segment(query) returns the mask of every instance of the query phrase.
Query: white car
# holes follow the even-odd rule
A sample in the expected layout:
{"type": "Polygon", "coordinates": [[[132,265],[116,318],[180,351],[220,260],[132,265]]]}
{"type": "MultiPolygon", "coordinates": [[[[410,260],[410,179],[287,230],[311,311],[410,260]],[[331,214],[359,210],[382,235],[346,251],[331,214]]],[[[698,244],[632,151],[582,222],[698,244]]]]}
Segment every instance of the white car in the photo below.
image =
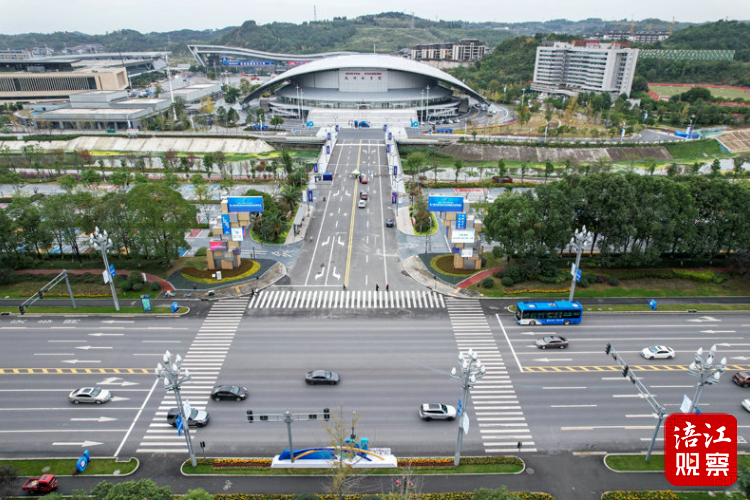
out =
{"type": "Polygon", "coordinates": [[[641,352],[642,357],[646,359],[674,359],[676,355],[675,351],[671,348],[666,346],[661,345],[645,347],[641,352]]]}
{"type": "Polygon", "coordinates": [[[88,403],[103,404],[111,399],[111,394],[108,390],[97,387],[85,387],[72,391],[69,395],[69,401],[75,404],[88,403]]]}
{"type": "Polygon", "coordinates": [[[435,420],[453,420],[456,418],[457,412],[456,408],[452,406],[439,403],[425,403],[420,406],[419,413],[420,418],[428,421],[435,420]]]}
{"type": "Polygon", "coordinates": [[[358,207],[361,208],[366,208],[366,200],[362,199],[360,199],[358,203],[358,207]]]}
{"type": "Polygon", "coordinates": [[[742,407],[747,411],[750,412],[750,399],[744,399],[741,403],[742,407]]]}

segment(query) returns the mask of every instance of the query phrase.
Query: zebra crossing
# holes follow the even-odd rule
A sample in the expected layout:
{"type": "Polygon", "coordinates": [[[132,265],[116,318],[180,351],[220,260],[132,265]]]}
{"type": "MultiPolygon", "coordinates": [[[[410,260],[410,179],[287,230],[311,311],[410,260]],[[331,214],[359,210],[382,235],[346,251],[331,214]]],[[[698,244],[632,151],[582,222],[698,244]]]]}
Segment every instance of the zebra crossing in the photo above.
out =
{"type": "MultiPolygon", "coordinates": [[[[183,401],[188,399],[194,409],[205,409],[210,393],[213,388],[248,304],[248,299],[231,299],[214,302],[200,329],[184,357],[183,368],[189,370],[192,378],[180,391],[183,401]]],[[[152,420],[136,452],[153,453],[188,453],[185,436],[178,436],[176,429],[165,421],[168,409],[177,407],[174,394],[164,391],[164,395],[152,420]]],[[[202,432],[198,428],[189,428],[190,435],[194,440],[194,448],[197,443],[196,436],[202,432]]]]}
{"type": "Polygon", "coordinates": [[[472,349],[486,367],[486,374],[471,391],[471,399],[485,451],[487,454],[498,453],[537,452],[536,446],[520,405],[501,354],[495,341],[479,301],[475,299],[449,299],[445,302],[459,351],[464,352],[472,349]],[[522,448],[518,449],[518,442],[522,443],[522,448]]]}
{"type": "Polygon", "coordinates": [[[252,309],[341,309],[345,308],[360,309],[395,308],[414,308],[441,309],[445,308],[445,302],[442,295],[431,291],[413,290],[386,291],[338,290],[307,290],[303,291],[293,290],[279,291],[273,290],[261,292],[250,300],[248,307],[252,309]]]}

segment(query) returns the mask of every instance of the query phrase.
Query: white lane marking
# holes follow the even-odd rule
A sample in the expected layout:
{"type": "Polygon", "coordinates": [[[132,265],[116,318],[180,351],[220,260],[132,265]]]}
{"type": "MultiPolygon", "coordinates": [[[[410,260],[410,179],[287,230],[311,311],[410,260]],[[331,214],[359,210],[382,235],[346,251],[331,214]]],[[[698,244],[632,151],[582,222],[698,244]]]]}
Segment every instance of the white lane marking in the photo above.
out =
{"type": "Polygon", "coordinates": [[[521,364],[511,343],[506,330],[500,318],[499,314],[495,314],[496,318],[501,328],[515,360],[522,374],[524,372],[523,367],[521,364]]]}
{"type": "Polygon", "coordinates": [[[129,436],[137,421],[151,396],[157,384],[159,379],[158,378],[154,380],[152,387],[135,417],[130,427],[124,437],[120,445],[113,456],[118,457],[119,453],[125,442],[129,436]]]}

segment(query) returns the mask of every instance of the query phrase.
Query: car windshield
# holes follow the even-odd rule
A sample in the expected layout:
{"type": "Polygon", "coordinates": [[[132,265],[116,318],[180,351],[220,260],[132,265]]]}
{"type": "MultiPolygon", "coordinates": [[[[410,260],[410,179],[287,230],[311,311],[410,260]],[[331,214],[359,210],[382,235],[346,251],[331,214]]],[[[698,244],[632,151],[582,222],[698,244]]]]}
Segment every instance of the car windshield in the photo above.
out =
{"type": "Polygon", "coordinates": [[[657,353],[658,352],[658,348],[655,346],[653,346],[649,348],[649,351],[653,353],[657,353]]]}
{"type": "Polygon", "coordinates": [[[101,390],[100,388],[95,388],[91,391],[90,395],[93,397],[95,397],[100,394],[101,390]]]}
{"type": "Polygon", "coordinates": [[[543,340],[544,342],[548,342],[548,343],[553,341],[554,339],[553,337],[547,336],[548,337],[544,337],[543,340]]]}
{"type": "Polygon", "coordinates": [[[193,408],[192,410],[191,408],[191,412],[189,416],[190,419],[195,419],[198,413],[198,410],[193,408]]]}
{"type": "Polygon", "coordinates": [[[238,386],[234,386],[234,385],[229,387],[229,392],[236,394],[240,392],[240,388],[238,386]]]}
{"type": "Polygon", "coordinates": [[[331,378],[331,376],[332,376],[330,371],[325,371],[321,373],[321,374],[323,378],[331,378]]]}

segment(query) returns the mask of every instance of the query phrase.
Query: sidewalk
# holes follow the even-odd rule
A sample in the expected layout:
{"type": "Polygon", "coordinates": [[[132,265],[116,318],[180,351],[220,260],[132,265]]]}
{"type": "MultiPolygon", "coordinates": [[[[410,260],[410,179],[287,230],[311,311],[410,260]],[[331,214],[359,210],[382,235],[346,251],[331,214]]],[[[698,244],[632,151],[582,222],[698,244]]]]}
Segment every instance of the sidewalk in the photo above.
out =
{"type": "Polygon", "coordinates": [[[486,270],[476,274],[466,279],[457,285],[457,288],[466,289],[471,286],[479,282],[483,279],[487,277],[491,277],[494,273],[502,271],[505,268],[494,268],[492,269],[486,270]]]}
{"type": "Polygon", "coordinates": [[[440,280],[434,275],[427,270],[418,255],[413,255],[403,261],[403,269],[415,282],[419,284],[444,295],[456,298],[468,298],[472,296],[468,291],[457,288],[440,280]]]}

